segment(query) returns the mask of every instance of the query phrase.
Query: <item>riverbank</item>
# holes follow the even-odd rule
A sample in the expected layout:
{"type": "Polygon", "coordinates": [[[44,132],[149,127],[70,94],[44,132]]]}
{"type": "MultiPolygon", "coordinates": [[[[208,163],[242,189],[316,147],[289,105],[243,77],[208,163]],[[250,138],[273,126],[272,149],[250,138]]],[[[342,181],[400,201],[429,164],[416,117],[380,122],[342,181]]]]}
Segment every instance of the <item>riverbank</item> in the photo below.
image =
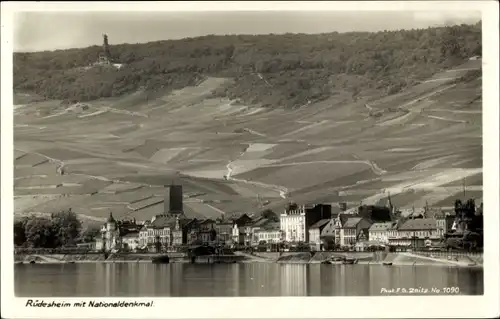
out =
{"type": "Polygon", "coordinates": [[[393,266],[434,266],[457,267],[483,267],[482,257],[473,259],[467,256],[463,256],[455,257],[443,255],[439,256],[427,256],[404,252],[391,253],[383,252],[318,252],[314,253],[304,252],[296,252],[292,253],[265,253],[245,254],[249,262],[264,262],[286,264],[320,264],[335,258],[346,258],[356,260],[356,264],[382,265],[393,266]]]}
{"type": "MultiPolygon", "coordinates": [[[[336,257],[355,259],[357,264],[370,265],[405,266],[433,266],[456,267],[466,267],[483,268],[482,257],[474,259],[464,256],[450,258],[450,256],[427,256],[403,252],[394,253],[378,252],[318,252],[314,253],[304,252],[270,253],[256,253],[252,254],[241,252],[235,252],[234,258],[229,262],[234,263],[267,263],[290,264],[321,264],[336,257]]],[[[51,255],[15,255],[15,264],[62,264],[85,263],[152,263],[154,258],[160,256],[157,254],[112,254],[107,258],[102,254],[69,254],[65,255],[61,254],[55,254],[51,255]]],[[[170,258],[169,263],[190,263],[191,261],[182,254],[174,253],[168,254],[170,258]]],[[[214,257],[204,256],[199,256],[195,263],[223,263],[225,262],[214,257]]]]}

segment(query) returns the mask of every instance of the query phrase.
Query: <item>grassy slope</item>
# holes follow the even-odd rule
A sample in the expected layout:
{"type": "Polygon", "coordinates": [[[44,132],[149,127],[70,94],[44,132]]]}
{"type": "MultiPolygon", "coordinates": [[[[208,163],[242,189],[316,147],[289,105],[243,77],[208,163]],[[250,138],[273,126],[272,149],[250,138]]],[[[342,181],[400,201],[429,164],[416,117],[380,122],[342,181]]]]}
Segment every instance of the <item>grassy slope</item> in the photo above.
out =
{"type": "MultiPolygon", "coordinates": [[[[306,107],[290,110],[250,106],[222,97],[214,98],[213,92],[238,82],[209,78],[196,87],[185,87],[178,91],[153,93],[148,90],[87,102],[88,108],[70,108],[55,101],[36,101],[16,110],[15,123],[15,177],[20,178],[15,189],[16,199],[16,213],[50,212],[70,207],[88,221],[97,222],[106,217],[111,209],[115,215],[147,219],[162,211],[162,205],[147,206],[151,196],[163,196],[164,186],[174,180],[184,185],[186,195],[186,212],[193,217],[208,216],[214,218],[221,212],[263,210],[262,203],[280,211],[285,201],[279,197],[279,190],[287,189],[292,199],[299,202],[346,201],[355,204],[364,199],[378,200],[380,189],[387,189],[397,206],[433,204],[452,206],[452,197],[461,191],[455,181],[465,175],[471,186],[481,186],[482,149],[481,144],[481,62],[459,59],[455,66],[430,75],[427,81],[381,99],[359,97],[355,102],[350,93],[333,94],[324,100],[306,107]],[[56,176],[57,161],[63,161],[67,175],[56,176]],[[226,181],[222,178],[231,163],[235,180],[226,181]],[[249,147],[252,143],[268,144],[266,151],[252,151],[260,147],[249,147]],[[62,182],[70,185],[54,188],[45,187],[62,182]],[[51,157],[53,161],[43,162],[44,157],[51,157]],[[64,198],[58,194],[73,194],[64,198]],[[126,183],[130,186],[112,187],[126,183]],[[143,207],[135,212],[133,207],[143,207]]],[[[254,95],[260,95],[259,87],[254,87],[254,95]]]]}

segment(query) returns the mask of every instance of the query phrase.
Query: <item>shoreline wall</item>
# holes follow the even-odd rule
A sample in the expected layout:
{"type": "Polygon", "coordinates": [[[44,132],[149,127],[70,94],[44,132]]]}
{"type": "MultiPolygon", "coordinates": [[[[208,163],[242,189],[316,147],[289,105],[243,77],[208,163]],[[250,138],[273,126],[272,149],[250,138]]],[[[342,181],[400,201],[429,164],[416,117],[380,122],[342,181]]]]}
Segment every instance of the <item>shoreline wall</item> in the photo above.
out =
{"type": "MultiPolygon", "coordinates": [[[[277,253],[263,253],[255,253],[255,256],[265,259],[264,262],[275,263],[314,264],[318,264],[333,257],[345,257],[357,259],[359,264],[380,264],[389,263],[396,266],[401,265],[411,265],[415,266],[422,265],[461,266],[483,266],[483,255],[471,256],[462,255],[457,257],[453,257],[442,254],[438,256],[396,252],[397,253],[377,252],[318,252],[314,253],[304,252],[290,252],[282,253],[281,256],[277,253]]],[[[79,262],[149,262],[159,254],[112,254],[106,259],[103,254],[78,254],[24,255],[16,254],[14,260],[17,263],[21,262],[26,263],[33,261],[36,263],[56,263],[79,262]]],[[[168,254],[173,262],[181,262],[185,260],[185,256],[177,254],[173,255],[168,254]]],[[[251,258],[239,258],[232,258],[231,261],[242,262],[252,262],[251,258]]]]}

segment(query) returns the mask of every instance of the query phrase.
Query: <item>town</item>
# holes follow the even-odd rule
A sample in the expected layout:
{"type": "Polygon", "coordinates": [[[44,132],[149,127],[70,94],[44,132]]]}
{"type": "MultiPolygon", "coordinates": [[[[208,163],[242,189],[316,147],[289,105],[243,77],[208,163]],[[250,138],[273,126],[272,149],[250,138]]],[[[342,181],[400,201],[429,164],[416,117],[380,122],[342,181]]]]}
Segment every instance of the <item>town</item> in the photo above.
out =
{"type": "Polygon", "coordinates": [[[187,246],[199,245],[222,246],[236,250],[247,249],[263,251],[323,251],[327,250],[366,251],[385,249],[400,251],[425,249],[430,250],[452,249],[468,251],[482,249],[482,203],[478,208],[472,199],[463,204],[459,199],[455,204],[455,209],[447,211],[425,207],[421,210],[413,209],[409,212],[400,211],[392,203],[389,194],[384,204],[377,205],[362,205],[358,207],[348,208],[346,204],[316,204],[302,205],[291,203],[278,215],[268,209],[261,214],[247,213],[236,213],[224,218],[199,220],[188,218],[184,215],[182,185],[171,185],[164,201],[164,212],[155,216],[150,220],[141,221],[125,219],[116,219],[111,212],[95,242],[78,245],[95,251],[118,252],[154,252],[158,253],[178,251],[187,246]]]}

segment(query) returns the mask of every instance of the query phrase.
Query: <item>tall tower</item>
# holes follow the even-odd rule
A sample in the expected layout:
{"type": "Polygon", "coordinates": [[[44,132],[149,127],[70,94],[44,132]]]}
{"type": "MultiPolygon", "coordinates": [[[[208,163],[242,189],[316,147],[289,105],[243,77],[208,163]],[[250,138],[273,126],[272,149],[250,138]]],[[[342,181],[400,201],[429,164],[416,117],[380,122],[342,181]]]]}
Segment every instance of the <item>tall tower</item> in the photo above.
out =
{"type": "Polygon", "coordinates": [[[169,186],[165,186],[165,188],[169,188],[169,192],[165,194],[164,205],[164,214],[183,215],[183,192],[182,185],[177,185],[173,184],[169,186]]]}
{"type": "Polygon", "coordinates": [[[110,61],[111,61],[111,54],[109,49],[108,36],[105,34],[103,34],[103,53],[106,58],[110,61]]]}

